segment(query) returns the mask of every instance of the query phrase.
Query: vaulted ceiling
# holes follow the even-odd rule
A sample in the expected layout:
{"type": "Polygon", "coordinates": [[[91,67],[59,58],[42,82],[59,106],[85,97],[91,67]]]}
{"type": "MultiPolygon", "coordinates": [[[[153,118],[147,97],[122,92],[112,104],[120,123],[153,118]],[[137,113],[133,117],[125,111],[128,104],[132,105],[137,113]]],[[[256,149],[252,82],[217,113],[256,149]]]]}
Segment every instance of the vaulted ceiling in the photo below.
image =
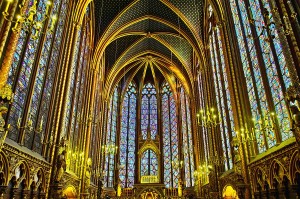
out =
{"type": "Polygon", "coordinates": [[[105,78],[107,88],[110,90],[125,76],[126,80],[146,81],[150,75],[152,79],[162,80],[166,79],[171,85],[177,78],[185,87],[188,93],[193,86],[193,75],[195,64],[193,61],[193,56],[197,56],[200,60],[204,58],[201,54],[202,48],[203,0],[95,0],[96,44],[95,42],[96,50],[95,55],[96,59],[105,56],[105,78]]]}

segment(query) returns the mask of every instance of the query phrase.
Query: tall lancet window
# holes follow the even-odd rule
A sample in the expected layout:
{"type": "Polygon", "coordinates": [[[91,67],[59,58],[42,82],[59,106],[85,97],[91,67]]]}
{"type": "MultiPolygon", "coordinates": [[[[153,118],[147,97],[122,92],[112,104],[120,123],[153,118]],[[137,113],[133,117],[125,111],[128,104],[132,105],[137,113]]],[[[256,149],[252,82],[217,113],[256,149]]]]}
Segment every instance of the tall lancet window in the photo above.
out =
{"type": "Polygon", "coordinates": [[[185,183],[186,187],[190,187],[194,185],[194,177],[193,179],[194,169],[193,142],[191,124],[190,105],[189,100],[185,93],[183,88],[181,88],[180,99],[181,108],[182,126],[181,131],[182,129],[183,141],[183,147],[184,163],[184,167],[185,183]]]}
{"type": "Polygon", "coordinates": [[[156,90],[154,85],[150,83],[146,83],[148,84],[145,84],[143,89],[142,92],[141,113],[141,130],[143,139],[147,139],[147,132],[148,128],[150,129],[150,133],[151,139],[155,139],[155,138],[157,134],[157,101],[156,90]]]}
{"type": "Polygon", "coordinates": [[[290,132],[288,114],[284,100],[283,92],[291,83],[289,72],[287,68],[285,58],[282,51],[282,42],[286,42],[283,35],[279,40],[279,31],[273,25],[269,26],[271,31],[263,31],[262,26],[265,26],[266,22],[269,24],[268,20],[273,20],[272,12],[269,12],[269,18],[263,13],[264,8],[270,11],[269,1],[263,0],[252,0],[246,1],[230,0],[230,4],[236,32],[244,74],[246,78],[252,114],[254,120],[255,134],[258,152],[263,152],[280,142],[292,137],[292,133],[290,132]],[[279,135],[276,136],[276,128],[272,127],[278,127],[279,135]]]}
{"type": "Polygon", "coordinates": [[[163,138],[163,147],[164,169],[164,184],[168,187],[178,187],[179,172],[179,168],[175,166],[179,161],[178,142],[177,122],[176,111],[176,103],[172,92],[168,83],[164,82],[162,86],[162,116],[163,138]]]}
{"type": "Polygon", "coordinates": [[[135,152],[136,122],[136,118],[137,110],[136,112],[137,104],[137,89],[135,83],[130,83],[126,92],[124,98],[122,105],[122,121],[121,125],[120,148],[120,164],[121,166],[119,172],[120,179],[123,187],[133,187],[134,182],[134,178],[135,172],[134,173],[135,163],[135,152]]]}
{"type": "MultiPolygon", "coordinates": [[[[107,117],[107,124],[106,135],[104,138],[104,143],[108,146],[112,146],[116,145],[116,135],[117,127],[118,107],[118,100],[119,96],[118,92],[118,88],[116,88],[114,92],[110,101],[109,109],[107,117]]],[[[107,153],[106,155],[105,153],[104,172],[104,187],[113,187],[114,183],[114,176],[115,158],[115,154],[113,153],[107,153]]]]}
{"type": "Polygon", "coordinates": [[[209,25],[210,29],[209,36],[209,40],[211,63],[214,76],[214,83],[216,99],[218,112],[220,113],[222,120],[220,124],[220,132],[222,141],[223,155],[224,160],[225,170],[231,169],[233,165],[231,153],[231,146],[230,142],[231,142],[230,138],[236,135],[234,127],[233,114],[231,103],[231,99],[229,90],[228,75],[225,63],[224,54],[224,45],[222,41],[221,32],[220,28],[214,24],[213,17],[213,11],[209,5],[209,14],[210,12],[209,25]]]}
{"type": "Polygon", "coordinates": [[[68,0],[54,0],[52,8],[48,9],[46,0],[35,1],[29,0],[27,11],[36,4],[37,12],[36,18],[40,23],[42,29],[38,30],[34,27],[20,30],[20,35],[9,73],[8,84],[11,85],[14,93],[14,99],[7,115],[11,128],[7,137],[19,143],[22,143],[28,148],[36,152],[41,153],[43,138],[45,138],[44,133],[47,119],[50,108],[50,104],[55,76],[56,70],[58,65],[59,55],[61,51],[62,35],[65,25],[66,19],[68,0]],[[47,19],[46,15],[53,16],[47,19]],[[48,30],[46,32],[40,30],[48,30]]]}
{"type": "MultiPolygon", "coordinates": [[[[66,105],[66,109],[64,119],[65,124],[64,132],[60,134],[69,138],[69,147],[68,149],[69,153],[79,154],[81,150],[78,146],[78,139],[80,139],[80,132],[82,131],[83,125],[85,119],[86,118],[82,117],[84,108],[84,102],[85,96],[81,93],[85,92],[85,88],[88,79],[86,77],[88,61],[88,57],[90,53],[89,45],[91,39],[89,36],[89,32],[90,28],[89,23],[89,6],[84,18],[82,28],[78,30],[77,39],[74,52],[74,61],[72,65],[70,77],[70,82],[68,86],[68,96],[66,105]]],[[[80,172],[80,167],[76,166],[79,158],[75,156],[69,156],[68,169],[76,173],[80,172]]]]}
{"type": "Polygon", "coordinates": [[[149,149],[142,154],[141,161],[141,166],[140,170],[141,172],[141,176],[158,176],[158,159],[157,155],[153,150],[149,149]]]}

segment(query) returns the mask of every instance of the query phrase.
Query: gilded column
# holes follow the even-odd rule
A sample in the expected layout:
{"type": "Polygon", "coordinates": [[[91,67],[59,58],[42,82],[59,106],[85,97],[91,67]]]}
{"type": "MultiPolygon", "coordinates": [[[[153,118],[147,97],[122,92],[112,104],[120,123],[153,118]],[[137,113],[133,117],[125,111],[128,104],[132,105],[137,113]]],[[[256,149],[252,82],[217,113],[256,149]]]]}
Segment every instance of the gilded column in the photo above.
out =
{"type": "Polygon", "coordinates": [[[79,25],[73,21],[68,35],[69,40],[68,44],[68,48],[66,48],[65,55],[65,62],[62,62],[60,66],[63,69],[61,74],[61,78],[58,90],[59,95],[57,97],[57,102],[59,102],[56,109],[56,117],[54,129],[53,128],[52,132],[54,139],[54,147],[51,153],[51,163],[52,167],[50,177],[51,175],[50,181],[52,185],[51,186],[50,191],[51,197],[56,197],[61,195],[61,189],[62,187],[60,183],[60,179],[57,179],[58,165],[59,156],[64,155],[64,159],[66,156],[66,154],[59,154],[60,147],[65,148],[61,142],[61,134],[63,130],[65,120],[62,119],[65,113],[68,94],[68,86],[70,82],[72,70],[72,65],[74,57],[76,43],[77,43],[79,25]]]}
{"type": "Polygon", "coordinates": [[[90,140],[92,128],[93,114],[92,116],[93,109],[95,106],[95,93],[97,81],[97,73],[95,69],[91,68],[89,71],[90,75],[89,76],[90,81],[89,79],[90,85],[86,88],[88,89],[87,96],[89,96],[86,106],[86,113],[87,123],[87,127],[84,140],[84,155],[83,168],[81,176],[81,193],[80,193],[82,198],[88,198],[89,194],[90,179],[92,170],[91,169],[92,163],[92,159],[88,157],[89,155],[90,140]]]}
{"type": "Polygon", "coordinates": [[[0,61],[3,57],[3,51],[7,42],[7,40],[12,23],[11,21],[13,20],[15,13],[17,9],[18,1],[15,2],[10,5],[11,3],[10,4],[7,0],[6,3],[7,11],[5,12],[0,11],[0,34],[1,32],[0,37],[0,61]],[[1,15],[1,14],[3,14],[3,18],[1,15]]]}
{"type": "MultiPolygon", "coordinates": [[[[235,129],[231,129],[234,130],[244,128],[244,125],[247,125],[247,108],[244,104],[243,95],[243,90],[242,77],[237,77],[242,75],[239,72],[238,67],[234,67],[235,60],[234,55],[236,51],[231,47],[231,43],[228,36],[233,34],[230,30],[233,24],[226,25],[225,21],[223,18],[220,26],[222,30],[224,41],[226,47],[225,56],[227,61],[227,65],[226,69],[228,72],[228,77],[230,84],[230,93],[232,97],[232,106],[234,114],[234,119],[235,129]]],[[[249,150],[253,153],[255,153],[250,143],[250,150],[248,147],[248,141],[244,146],[241,133],[237,133],[236,137],[232,139],[232,143],[231,141],[232,149],[236,143],[237,149],[236,153],[233,158],[235,174],[239,176],[241,175],[243,179],[242,180],[244,184],[237,184],[239,190],[246,185],[247,185],[246,195],[245,198],[251,198],[250,185],[250,180],[249,173],[247,165],[250,158],[249,150]]],[[[228,14],[229,17],[231,13],[228,2],[225,6],[226,11],[228,14]]],[[[230,153],[234,154],[234,148],[230,153]]]]}
{"type": "MultiPolygon", "coordinates": [[[[20,28],[17,28],[13,30],[9,39],[9,45],[8,45],[4,55],[3,57],[3,61],[1,65],[0,72],[0,89],[2,89],[5,85],[6,84],[10,68],[13,60],[13,56],[18,42],[18,39],[20,35],[20,28]]],[[[20,12],[21,15],[25,14],[25,12],[27,9],[28,0],[24,0],[23,4],[22,2],[23,7],[21,7],[20,12]]],[[[17,23],[15,26],[21,27],[23,23],[23,20],[20,20],[18,25],[17,23]]],[[[2,45],[1,43],[1,45],[0,48],[2,45]]],[[[0,49],[1,51],[1,47],[0,49]]]]}
{"type": "MultiPolygon", "coordinates": [[[[298,75],[293,66],[294,65],[287,64],[290,74],[293,85],[290,86],[285,93],[286,99],[290,113],[291,129],[296,139],[296,141],[298,145],[298,150],[300,150],[300,92],[299,73],[298,71],[298,75]]],[[[293,50],[296,56],[296,60],[293,60],[297,63],[300,63],[300,52],[298,44],[295,35],[291,26],[291,22],[292,23],[289,19],[288,12],[286,8],[283,0],[279,0],[279,6],[282,11],[284,23],[286,27],[286,31],[288,36],[290,39],[292,46],[291,52],[293,50]]],[[[296,16],[294,12],[291,17],[292,19],[296,20],[296,16]]],[[[275,11],[277,11],[276,8],[275,11]]]]}
{"type": "MultiPolygon", "coordinates": [[[[20,29],[15,29],[12,33],[10,38],[9,39],[9,44],[3,57],[3,61],[0,68],[0,104],[1,102],[0,109],[0,131],[2,132],[0,148],[1,149],[3,143],[7,135],[7,132],[9,128],[9,125],[5,124],[5,121],[2,115],[7,113],[8,110],[7,107],[2,105],[2,103],[5,103],[11,101],[13,96],[11,86],[6,84],[10,68],[12,63],[13,57],[16,47],[20,33],[20,29]]],[[[0,54],[1,56],[3,53],[3,49],[6,42],[10,26],[10,22],[8,22],[4,28],[5,28],[4,34],[0,41],[0,54]]],[[[24,14],[27,9],[28,0],[24,0],[21,5],[20,9],[20,13],[24,14]]],[[[16,7],[17,3],[13,5],[12,9],[12,13],[15,12],[16,7]]],[[[21,24],[15,24],[20,26],[21,27],[22,26],[22,22],[19,23],[21,24]]],[[[10,21],[13,17],[13,13],[9,19],[10,21]]],[[[8,7],[9,5],[7,1],[7,3],[7,8],[10,8],[8,7]]],[[[0,57],[0,62],[2,58],[0,55],[0,57]]]]}

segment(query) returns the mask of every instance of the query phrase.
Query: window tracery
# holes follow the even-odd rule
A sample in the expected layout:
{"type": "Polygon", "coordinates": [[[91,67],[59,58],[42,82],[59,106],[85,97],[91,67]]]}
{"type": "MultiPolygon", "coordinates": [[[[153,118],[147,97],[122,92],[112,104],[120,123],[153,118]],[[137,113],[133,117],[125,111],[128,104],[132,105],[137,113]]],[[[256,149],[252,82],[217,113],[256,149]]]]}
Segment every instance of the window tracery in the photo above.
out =
{"type": "Polygon", "coordinates": [[[136,118],[137,110],[136,112],[137,104],[137,89],[135,83],[131,82],[128,87],[124,97],[124,100],[122,106],[122,121],[121,125],[120,148],[120,163],[121,167],[119,171],[119,174],[122,185],[122,187],[133,187],[134,182],[135,168],[135,150],[136,146],[135,142],[136,134],[136,118]]]}
{"type": "Polygon", "coordinates": [[[193,153],[194,155],[193,148],[193,142],[191,124],[190,105],[188,97],[187,97],[183,88],[182,87],[180,93],[181,115],[182,125],[181,127],[183,139],[183,146],[182,148],[183,152],[184,169],[185,183],[187,187],[190,187],[194,185],[194,158],[193,153]]]}
{"type": "Polygon", "coordinates": [[[178,123],[177,120],[176,107],[176,103],[172,92],[168,83],[164,82],[162,86],[162,115],[163,137],[163,141],[164,147],[163,145],[164,171],[164,182],[167,187],[178,187],[179,172],[179,168],[174,166],[174,162],[178,162],[179,161],[178,140],[179,142],[177,128],[178,123]]]}
{"type": "Polygon", "coordinates": [[[157,101],[156,90],[153,84],[149,83],[145,84],[143,89],[142,92],[141,111],[141,128],[143,139],[147,139],[147,131],[149,127],[150,131],[151,139],[155,139],[155,137],[157,134],[157,101]]]}
{"type": "Polygon", "coordinates": [[[236,136],[235,129],[234,130],[233,112],[231,102],[231,98],[230,94],[229,89],[228,75],[225,63],[224,50],[224,46],[220,28],[213,19],[214,15],[213,13],[209,19],[210,26],[212,27],[209,33],[210,58],[212,67],[214,83],[216,100],[217,107],[218,111],[221,116],[222,120],[219,126],[221,141],[223,151],[222,163],[224,159],[225,170],[232,169],[233,165],[232,159],[231,140],[232,136],[236,136]]]}
{"type": "Polygon", "coordinates": [[[269,11],[269,16],[263,15],[264,9],[270,10],[270,6],[268,1],[253,0],[245,1],[230,0],[230,5],[238,41],[244,74],[246,78],[247,86],[255,130],[255,135],[257,143],[258,152],[261,153],[274,146],[279,143],[293,136],[289,129],[289,125],[288,114],[284,100],[283,92],[291,83],[288,70],[286,64],[285,58],[282,52],[282,42],[279,38],[277,29],[271,24],[266,24],[266,21],[272,20],[272,13],[269,11]],[[276,136],[277,123],[280,131],[280,137],[276,136]],[[271,31],[265,31],[261,28],[266,25],[271,31]],[[279,80],[281,76],[283,80],[279,80]]]}
{"type": "MultiPolygon", "coordinates": [[[[53,7],[50,13],[57,16],[58,22],[53,31],[47,31],[45,34],[37,33],[35,28],[29,28],[29,32],[22,29],[19,31],[21,31],[9,74],[8,82],[12,87],[14,94],[14,102],[11,106],[7,115],[8,121],[11,125],[11,129],[8,135],[9,138],[17,142],[23,142],[23,137],[25,146],[41,154],[42,147],[42,143],[44,136],[45,127],[48,115],[54,79],[57,66],[58,56],[60,50],[62,34],[65,25],[68,0],[55,0],[53,3],[53,7]],[[24,119],[26,124],[26,128],[23,132],[19,129],[25,129],[22,125],[24,119]],[[25,112],[25,110],[27,106],[29,107],[25,112]],[[42,52],[40,56],[38,52],[42,52]]],[[[39,22],[43,16],[45,16],[47,0],[41,0],[37,2],[37,14],[38,12],[39,22]]],[[[44,20],[42,26],[48,26],[49,30],[53,19],[44,20]]],[[[34,1],[30,1],[29,3],[28,10],[32,6],[34,1]]]]}

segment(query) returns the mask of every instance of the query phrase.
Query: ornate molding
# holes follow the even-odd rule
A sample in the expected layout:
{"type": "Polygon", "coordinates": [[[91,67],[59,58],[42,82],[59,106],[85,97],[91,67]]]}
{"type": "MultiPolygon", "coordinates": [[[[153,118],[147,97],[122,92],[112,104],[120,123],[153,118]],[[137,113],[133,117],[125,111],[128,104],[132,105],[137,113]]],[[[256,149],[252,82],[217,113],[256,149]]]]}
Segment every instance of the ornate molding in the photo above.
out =
{"type": "Polygon", "coordinates": [[[298,155],[297,144],[293,143],[282,148],[272,153],[269,153],[264,157],[256,161],[250,163],[249,166],[250,176],[252,188],[255,192],[259,191],[258,188],[259,186],[263,192],[267,185],[271,189],[276,189],[280,187],[285,179],[289,180],[292,185],[296,174],[300,169],[299,164],[297,168],[297,163],[299,163],[299,159],[298,155]],[[273,187],[277,184],[279,187],[273,187]]]}

